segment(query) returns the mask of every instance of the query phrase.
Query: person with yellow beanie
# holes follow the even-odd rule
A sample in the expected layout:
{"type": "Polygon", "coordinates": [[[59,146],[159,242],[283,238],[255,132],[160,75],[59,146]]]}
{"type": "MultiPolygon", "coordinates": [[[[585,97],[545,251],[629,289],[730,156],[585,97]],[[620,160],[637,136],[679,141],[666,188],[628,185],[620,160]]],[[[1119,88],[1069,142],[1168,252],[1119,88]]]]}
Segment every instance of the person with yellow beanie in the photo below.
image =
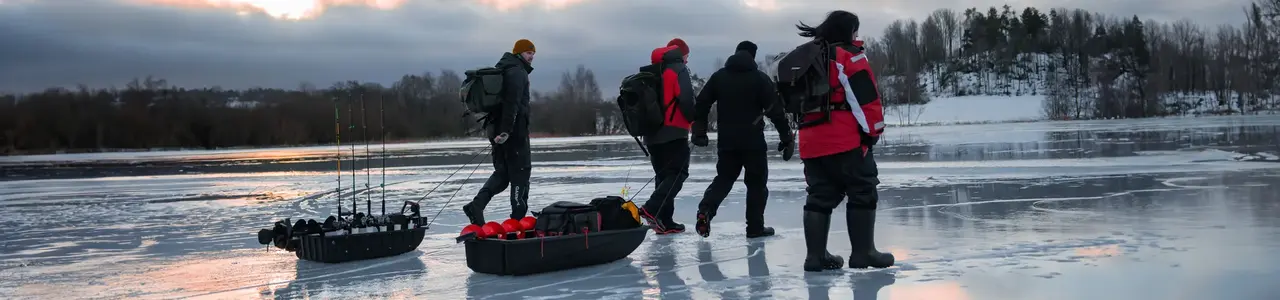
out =
{"type": "Polygon", "coordinates": [[[531,168],[529,127],[529,75],[533,69],[531,65],[536,51],[534,44],[526,39],[519,39],[513,46],[511,52],[504,53],[494,67],[503,70],[502,101],[499,111],[491,112],[487,115],[501,117],[485,119],[486,132],[492,146],[491,153],[494,171],[472,201],[462,207],[471,224],[481,225],[485,224],[483,210],[497,193],[501,193],[510,185],[510,203],[512,207],[511,218],[521,220],[528,212],[528,193],[531,168]]]}

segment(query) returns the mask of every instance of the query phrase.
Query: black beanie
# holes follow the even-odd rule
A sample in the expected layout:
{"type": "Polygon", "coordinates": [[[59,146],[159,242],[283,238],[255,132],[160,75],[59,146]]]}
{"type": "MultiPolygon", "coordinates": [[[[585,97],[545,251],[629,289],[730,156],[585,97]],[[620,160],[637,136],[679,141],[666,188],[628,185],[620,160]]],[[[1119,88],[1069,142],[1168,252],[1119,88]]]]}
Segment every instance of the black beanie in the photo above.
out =
{"type": "Polygon", "coordinates": [[[758,48],[757,45],[749,41],[742,41],[736,46],[735,52],[741,51],[745,51],[749,53],[752,57],[756,56],[758,48]]]}

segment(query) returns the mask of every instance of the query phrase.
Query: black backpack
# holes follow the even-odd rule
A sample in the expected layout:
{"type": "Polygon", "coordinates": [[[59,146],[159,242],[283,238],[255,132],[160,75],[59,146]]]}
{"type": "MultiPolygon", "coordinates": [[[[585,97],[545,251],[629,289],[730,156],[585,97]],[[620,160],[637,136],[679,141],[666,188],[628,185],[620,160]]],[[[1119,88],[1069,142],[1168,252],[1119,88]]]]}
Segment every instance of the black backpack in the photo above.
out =
{"type": "Polygon", "coordinates": [[[620,86],[620,93],[616,99],[626,130],[640,145],[643,152],[648,156],[648,152],[640,141],[638,137],[654,134],[665,126],[663,119],[667,110],[674,106],[677,102],[673,100],[671,104],[664,108],[662,90],[662,79],[661,75],[665,70],[662,64],[654,64],[640,68],[639,72],[624,78],[620,86]]]}
{"type": "Polygon", "coordinates": [[[534,214],[537,219],[534,228],[535,232],[548,236],[553,236],[571,234],[584,234],[590,232],[596,232],[600,230],[600,213],[595,207],[590,205],[566,201],[558,201],[544,208],[539,212],[534,214]]]}
{"type": "Polygon", "coordinates": [[[597,198],[592,200],[589,205],[594,207],[600,213],[600,230],[614,230],[635,228],[641,226],[638,213],[638,209],[633,202],[629,201],[617,196],[606,196],[608,197],[597,198]]]}
{"type": "Polygon", "coordinates": [[[465,78],[460,90],[459,97],[467,108],[467,114],[487,114],[492,112],[499,108],[502,102],[502,95],[504,83],[504,78],[505,68],[488,67],[465,71],[465,78]]]}
{"type": "Polygon", "coordinates": [[[819,40],[815,40],[800,45],[780,59],[777,64],[777,91],[785,106],[785,110],[792,116],[794,122],[799,123],[798,128],[803,128],[824,123],[829,121],[831,112],[830,97],[832,90],[830,83],[829,64],[834,58],[834,48],[829,43],[819,40]],[[819,119],[808,122],[801,122],[805,113],[821,111],[824,115],[819,119]]]}

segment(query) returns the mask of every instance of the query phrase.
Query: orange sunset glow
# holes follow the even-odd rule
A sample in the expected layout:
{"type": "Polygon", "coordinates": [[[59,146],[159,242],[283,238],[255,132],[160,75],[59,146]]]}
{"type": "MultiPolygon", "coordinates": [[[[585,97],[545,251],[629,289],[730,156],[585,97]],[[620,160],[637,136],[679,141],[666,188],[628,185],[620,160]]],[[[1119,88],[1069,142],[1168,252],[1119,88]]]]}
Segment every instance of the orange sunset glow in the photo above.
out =
{"type": "MultiPolygon", "coordinates": [[[[220,9],[233,10],[243,14],[260,12],[277,19],[288,20],[302,20],[313,19],[323,14],[327,9],[339,6],[362,6],[382,10],[392,10],[400,7],[410,0],[127,0],[132,2],[147,5],[160,5],[174,7],[205,9],[220,9]]],[[[499,11],[508,11],[528,6],[532,6],[545,9],[561,9],[587,0],[472,0],[482,5],[494,8],[499,11]]],[[[773,7],[773,0],[751,0],[747,2],[758,3],[764,7],[773,7]]]]}
{"type": "Polygon", "coordinates": [[[383,10],[394,9],[404,4],[407,0],[131,0],[137,3],[153,5],[159,5],[188,8],[206,8],[234,10],[241,13],[260,12],[277,19],[294,20],[312,19],[324,13],[326,9],[338,6],[363,6],[383,10]]]}
{"type": "Polygon", "coordinates": [[[546,9],[560,9],[586,1],[587,0],[475,0],[482,4],[492,7],[500,11],[506,11],[530,5],[536,5],[546,9]]]}
{"type": "Polygon", "coordinates": [[[767,11],[772,11],[778,9],[778,4],[777,0],[742,0],[743,5],[752,8],[767,11]]]}

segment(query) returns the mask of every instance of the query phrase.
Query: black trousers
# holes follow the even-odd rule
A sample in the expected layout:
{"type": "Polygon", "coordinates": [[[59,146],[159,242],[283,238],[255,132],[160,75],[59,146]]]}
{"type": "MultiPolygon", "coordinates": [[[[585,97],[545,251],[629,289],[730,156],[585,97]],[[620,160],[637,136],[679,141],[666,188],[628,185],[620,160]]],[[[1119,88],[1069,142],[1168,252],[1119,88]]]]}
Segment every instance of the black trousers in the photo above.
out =
{"type": "Polygon", "coordinates": [[[876,189],[879,183],[878,172],[872,151],[867,151],[865,155],[861,149],[825,156],[803,160],[808,195],[804,210],[829,214],[848,196],[850,202],[846,207],[850,210],[875,210],[879,198],[876,189]]]}
{"type": "Polygon", "coordinates": [[[690,150],[687,138],[648,146],[652,168],[655,173],[655,185],[650,197],[643,206],[645,210],[655,214],[658,219],[665,222],[673,220],[674,210],[674,199],[680,191],[689,175],[688,170],[690,159],[690,150]]]}
{"type": "Polygon", "coordinates": [[[768,172],[768,164],[767,151],[761,150],[736,150],[726,149],[719,151],[716,168],[717,174],[706,190],[699,206],[699,210],[713,216],[730,191],[744,169],[745,173],[744,183],[747,187],[746,202],[746,217],[748,229],[759,229],[763,227],[764,215],[768,194],[767,184],[768,172]]]}
{"type": "Polygon", "coordinates": [[[523,218],[528,210],[528,191],[530,183],[531,170],[530,147],[528,136],[518,138],[514,137],[506,143],[493,145],[492,157],[494,170],[473,200],[473,206],[481,208],[487,206],[493,196],[506,190],[507,186],[511,186],[510,201],[512,209],[511,218],[523,218]]]}

